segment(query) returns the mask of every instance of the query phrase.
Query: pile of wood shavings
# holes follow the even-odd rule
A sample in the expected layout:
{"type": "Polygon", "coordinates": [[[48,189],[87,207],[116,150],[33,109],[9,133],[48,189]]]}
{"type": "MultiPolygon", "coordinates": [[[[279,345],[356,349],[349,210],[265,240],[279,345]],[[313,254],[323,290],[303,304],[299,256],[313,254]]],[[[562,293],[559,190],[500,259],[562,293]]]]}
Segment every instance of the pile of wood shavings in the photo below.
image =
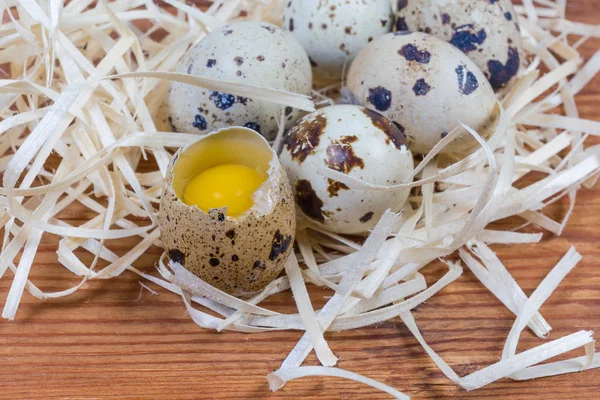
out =
{"type": "MultiPolygon", "coordinates": [[[[263,292],[248,302],[229,296],[193,276],[178,263],[159,261],[160,278],[137,271],[132,265],[151,245],[161,245],[155,222],[164,174],[173,150],[196,139],[197,135],[157,132],[152,118],[159,110],[171,80],[265,100],[310,111],[315,105],[305,96],[170,72],[188,49],[210,31],[240,17],[279,23],[284,2],[276,0],[233,0],[208,2],[206,11],[172,0],[163,9],[146,0],[91,1],[75,0],[65,5],[61,1],[7,0],[0,30],[0,60],[5,78],[0,80],[0,168],[4,175],[0,201],[4,232],[0,264],[0,277],[14,275],[2,317],[14,319],[24,289],[40,300],[72,294],[90,279],[108,279],[130,270],[181,296],[193,320],[204,328],[250,332],[292,329],[306,331],[279,370],[268,376],[273,391],[292,379],[315,375],[334,376],[361,381],[401,399],[409,398],[390,387],[348,371],[332,368],[338,360],[323,337],[324,331],[354,329],[399,317],[447,377],[469,391],[503,378],[526,379],[572,372],[600,366],[600,356],[595,355],[592,332],[581,331],[517,354],[516,349],[520,332],[527,326],[539,337],[545,337],[552,328],[537,310],[582,257],[572,248],[528,299],[488,245],[496,243],[513,244],[538,242],[542,235],[485,229],[492,222],[512,215],[559,235],[568,221],[580,186],[593,186],[600,173],[600,146],[584,148],[588,135],[600,135],[600,123],[579,119],[574,97],[600,70],[600,51],[584,64],[576,48],[590,37],[600,37],[598,27],[565,21],[565,0],[524,1],[517,9],[530,64],[512,90],[498,98],[504,111],[495,134],[486,142],[468,127],[463,127],[478,140],[481,148],[466,159],[454,162],[435,155],[461,131],[453,131],[416,167],[415,181],[399,186],[420,187],[402,214],[386,213],[363,244],[305,225],[297,234],[298,258],[308,267],[301,269],[295,256],[286,263],[286,275],[272,282],[263,292]],[[516,317],[499,362],[461,378],[424,341],[410,311],[458,278],[462,271],[460,263],[442,259],[457,251],[464,264],[516,317]],[[61,292],[45,293],[27,279],[43,234],[59,235],[58,262],[82,279],[79,285],[61,292]],[[286,291],[298,306],[298,314],[281,314],[259,306],[270,295],[286,291]],[[80,226],[71,226],[57,216],[77,202],[95,216],[80,226]],[[321,310],[314,310],[305,283],[329,287],[336,292],[321,310]],[[420,269],[438,258],[445,262],[449,271],[429,288],[420,269]],[[570,206],[562,221],[555,221],[542,214],[543,207],[567,195],[570,206]],[[140,242],[121,257],[111,250],[107,240],[139,236],[140,242]],[[536,364],[583,346],[586,356],[540,365],[536,364]],[[513,184],[532,171],[538,172],[535,182],[519,189],[513,184]],[[300,366],[313,349],[323,367],[300,366]],[[150,154],[157,164],[152,171],[140,172],[139,167],[150,154]],[[60,159],[55,171],[45,166],[51,155],[60,159]],[[82,262],[81,251],[95,256],[92,263],[82,262]],[[568,34],[581,37],[573,46],[567,40],[568,34]]],[[[383,191],[395,188],[375,186],[325,168],[319,172],[354,189],[383,191]]],[[[314,92],[318,106],[334,102],[322,92],[314,92]]]]}

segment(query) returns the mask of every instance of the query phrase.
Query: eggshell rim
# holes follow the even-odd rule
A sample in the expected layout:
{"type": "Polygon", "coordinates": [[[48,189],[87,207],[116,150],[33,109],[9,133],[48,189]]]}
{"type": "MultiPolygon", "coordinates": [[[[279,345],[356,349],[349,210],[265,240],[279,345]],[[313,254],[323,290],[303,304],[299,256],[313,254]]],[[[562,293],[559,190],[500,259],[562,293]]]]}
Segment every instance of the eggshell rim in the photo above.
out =
{"type": "Polygon", "coordinates": [[[277,202],[271,200],[267,210],[263,210],[260,203],[255,201],[251,208],[240,216],[234,217],[227,215],[226,211],[227,207],[211,209],[207,212],[194,205],[189,205],[185,203],[173,189],[174,169],[177,162],[182,154],[203,140],[216,135],[222,134],[227,131],[235,130],[244,132],[249,135],[259,139],[270,151],[272,156],[269,162],[269,168],[267,172],[268,177],[259,187],[252,196],[253,200],[257,199],[257,194],[264,194],[268,198],[282,178],[281,173],[283,167],[280,164],[276,153],[265,138],[257,132],[252,129],[242,126],[231,126],[229,127],[221,128],[201,136],[200,138],[178,149],[174,155],[167,171],[167,176],[165,180],[166,189],[173,193],[177,201],[186,207],[193,208],[206,215],[210,215],[216,212],[223,213],[227,219],[239,222],[246,220],[251,215],[257,217],[261,217],[271,214],[276,209],[277,202]]]}

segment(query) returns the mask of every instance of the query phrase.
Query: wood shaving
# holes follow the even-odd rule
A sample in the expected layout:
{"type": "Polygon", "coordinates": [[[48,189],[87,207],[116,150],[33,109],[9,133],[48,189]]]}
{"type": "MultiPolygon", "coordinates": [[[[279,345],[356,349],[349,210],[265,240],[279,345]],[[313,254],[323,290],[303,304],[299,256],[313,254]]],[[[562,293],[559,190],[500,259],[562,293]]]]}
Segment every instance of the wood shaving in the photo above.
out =
{"type": "MultiPolygon", "coordinates": [[[[310,98],[303,95],[173,72],[187,50],[211,31],[245,17],[280,24],[284,0],[215,1],[205,10],[173,0],[163,9],[145,0],[69,1],[10,0],[2,4],[8,12],[0,27],[0,61],[4,78],[0,80],[0,170],[4,176],[0,194],[0,219],[4,227],[0,265],[0,278],[13,280],[1,316],[14,320],[24,291],[41,300],[71,295],[92,279],[112,279],[128,270],[181,297],[191,318],[202,328],[253,333],[288,329],[306,332],[276,372],[267,377],[274,391],[290,380],[308,376],[331,376],[360,381],[402,400],[409,397],[383,384],[333,366],[338,362],[326,339],[326,331],[354,329],[399,317],[439,368],[452,381],[469,391],[503,378],[525,380],[600,367],[591,331],[580,331],[516,354],[519,335],[526,326],[543,339],[552,329],[538,309],[582,257],[572,248],[528,298],[487,244],[537,243],[542,233],[522,233],[519,229],[532,223],[559,236],[568,222],[580,186],[592,187],[600,176],[600,147],[586,147],[586,138],[600,133],[600,122],[580,119],[574,98],[600,71],[600,50],[584,64],[577,49],[590,37],[600,37],[600,27],[565,20],[566,0],[524,0],[517,10],[529,62],[510,92],[499,95],[500,123],[491,138],[486,141],[467,125],[454,129],[422,160],[409,180],[394,186],[378,186],[322,167],[318,173],[365,192],[417,188],[401,215],[386,213],[363,244],[301,222],[297,237],[298,253],[287,261],[285,273],[248,302],[232,297],[197,278],[176,262],[158,261],[158,277],[135,269],[132,264],[152,246],[160,246],[160,235],[156,225],[160,192],[165,172],[174,150],[195,140],[198,135],[159,131],[152,117],[159,114],[171,80],[311,111],[315,106],[310,98]],[[461,261],[516,317],[499,362],[461,378],[423,340],[411,311],[461,276],[461,261]],[[61,236],[57,250],[58,262],[82,280],[76,286],[54,293],[43,292],[28,279],[41,239],[48,234],[61,236]],[[480,148],[462,161],[438,154],[449,142],[466,131],[478,141],[480,148]],[[283,314],[259,306],[268,297],[284,291],[295,300],[299,313],[283,314]],[[314,310],[305,284],[327,287],[335,292],[323,308],[314,310]],[[438,258],[448,265],[448,272],[429,287],[420,271],[438,258]],[[61,219],[61,210],[83,206],[94,215],[77,227],[61,219]],[[544,207],[566,196],[570,205],[563,219],[557,222],[542,214],[544,207]],[[105,240],[136,236],[140,242],[121,257],[114,253],[105,240]],[[525,224],[517,230],[490,230],[490,222],[517,215],[525,224]],[[540,365],[536,364],[579,347],[585,348],[586,356],[540,365]],[[313,347],[323,367],[301,367],[313,347]],[[151,155],[156,168],[140,172],[137,166],[151,155]],[[513,185],[530,172],[538,172],[527,187],[513,185]],[[45,164],[52,153],[60,159],[56,170],[47,170],[45,164]],[[89,265],[80,256],[82,249],[95,257],[89,265]],[[459,263],[444,259],[458,250],[459,263]],[[164,31],[161,39],[154,39],[153,32],[164,31]],[[100,259],[109,265],[98,269],[100,259]],[[579,37],[572,45],[567,37],[579,37]]],[[[320,106],[346,100],[330,97],[331,87],[313,92],[320,106]]],[[[280,148],[284,131],[282,123],[273,146],[280,148]]]]}

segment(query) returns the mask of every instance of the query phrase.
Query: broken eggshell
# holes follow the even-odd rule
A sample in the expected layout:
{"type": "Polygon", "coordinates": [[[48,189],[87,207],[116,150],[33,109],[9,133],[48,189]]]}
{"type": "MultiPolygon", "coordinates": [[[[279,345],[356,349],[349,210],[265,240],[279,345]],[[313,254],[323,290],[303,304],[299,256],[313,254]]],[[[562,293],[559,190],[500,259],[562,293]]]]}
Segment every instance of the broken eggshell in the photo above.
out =
{"type": "Polygon", "coordinates": [[[315,80],[325,84],[341,81],[344,66],[349,64],[363,46],[375,38],[391,31],[393,23],[393,15],[390,0],[331,0],[325,3],[318,0],[290,0],[284,11],[284,17],[283,28],[289,31],[301,44],[308,54],[313,70],[315,80]]]}
{"type": "MultiPolygon", "coordinates": [[[[254,21],[244,21],[228,25],[210,33],[188,52],[179,65],[178,72],[267,88],[283,90],[307,95],[311,94],[312,76],[311,68],[307,55],[302,47],[290,34],[275,26],[264,22],[254,21]]],[[[177,132],[196,133],[208,133],[215,129],[231,126],[244,126],[259,132],[269,140],[274,139],[278,131],[278,125],[282,112],[282,106],[275,103],[220,92],[179,82],[172,82],[158,122],[163,127],[177,132]]],[[[289,107],[283,109],[286,126],[291,126],[300,116],[302,111],[289,107]]]]}
{"type": "Polygon", "coordinates": [[[323,108],[306,116],[290,129],[284,141],[284,148],[280,156],[281,161],[287,171],[301,215],[312,224],[336,233],[353,234],[363,233],[373,228],[387,209],[397,212],[401,210],[409,194],[409,189],[381,192],[369,192],[350,189],[342,183],[319,175],[317,171],[318,167],[326,167],[373,184],[390,185],[402,183],[413,174],[413,158],[403,133],[389,120],[380,114],[364,107],[352,105],[337,105],[323,108]]]}
{"type": "Polygon", "coordinates": [[[396,27],[397,31],[420,31],[430,34],[450,43],[465,53],[483,71],[495,91],[509,87],[516,79],[524,54],[517,14],[510,0],[450,0],[446,1],[432,0],[400,0],[397,2],[396,27]]]}
{"type": "MultiPolygon", "coordinates": [[[[395,122],[398,128],[408,137],[410,150],[416,153],[426,154],[446,135],[462,123],[472,128],[485,138],[491,136],[497,124],[499,111],[495,94],[486,78],[472,60],[453,46],[433,36],[418,32],[397,32],[382,36],[372,42],[359,53],[350,67],[347,80],[348,88],[362,105],[376,110],[395,122]]],[[[473,151],[478,143],[466,130],[444,148],[443,152],[465,155],[473,151]]]]}
{"type": "Polygon", "coordinates": [[[293,249],[296,222],[293,196],[287,177],[274,152],[264,138],[251,129],[240,127],[230,127],[207,135],[179,150],[175,155],[169,166],[160,204],[159,223],[162,243],[169,257],[206,282],[234,296],[247,297],[259,292],[280,273],[289,254],[293,249]],[[234,163],[256,168],[268,176],[266,180],[256,191],[253,196],[254,205],[246,212],[238,217],[228,217],[226,208],[211,210],[207,213],[197,207],[185,204],[181,199],[188,182],[201,171],[218,165],[234,163]]]}

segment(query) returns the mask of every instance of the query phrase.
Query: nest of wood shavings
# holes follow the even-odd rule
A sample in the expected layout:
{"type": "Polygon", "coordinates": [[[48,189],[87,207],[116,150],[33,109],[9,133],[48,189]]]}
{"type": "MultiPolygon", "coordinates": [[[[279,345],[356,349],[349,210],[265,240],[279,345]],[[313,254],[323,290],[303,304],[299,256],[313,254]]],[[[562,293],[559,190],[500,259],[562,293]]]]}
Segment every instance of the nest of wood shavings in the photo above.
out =
{"type": "Polygon", "coordinates": [[[158,262],[159,277],[140,272],[131,266],[149,247],[161,244],[156,222],[160,191],[172,152],[196,139],[196,135],[157,131],[153,120],[166,94],[170,81],[174,80],[233,94],[258,98],[308,111],[335,101],[326,90],[315,92],[312,100],[297,94],[186,75],[172,72],[186,51],[210,31],[237,19],[259,19],[279,24],[284,4],[282,0],[236,0],[207,2],[205,10],[171,0],[162,8],[148,0],[70,1],[7,0],[0,32],[0,61],[4,76],[0,81],[0,168],[3,174],[0,202],[4,232],[0,262],[0,276],[13,281],[1,316],[14,319],[24,290],[41,300],[70,295],[89,280],[115,278],[128,269],[179,295],[194,321],[203,328],[249,332],[292,329],[306,332],[278,370],[267,377],[274,391],[292,379],[313,375],[334,376],[361,381],[401,399],[409,398],[395,389],[348,371],[333,368],[337,359],[324,338],[324,331],[354,329],[399,317],[447,377],[469,391],[506,377],[521,380],[579,371],[600,366],[600,356],[595,355],[592,332],[581,331],[517,354],[518,335],[526,326],[542,338],[552,329],[538,309],[582,257],[571,248],[528,299],[488,244],[513,244],[538,242],[542,234],[485,229],[493,221],[515,215],[559,236],[566,225],[580,187],[594,185],[600,173],[600,147],[584,147],[589,135],[600,135],[600,123],[579,118],[574,96],[600,71],[600,51],[584,64],[576,48],[590,37],[599,37],[599,27],[565,21],[565,0],[524,1],[517,8],[529,62],[511,91],[498,97],[502,112],[498,129],[487,142],[467,126],[462,127],[479,141],[480,149],[460,162],[440,158],[436,153],[461,132],[458,128],[445,137],[416,168],[413,181],[392,187],[376,186],[325,168],[318,173],[363,191],[383,191],[409,187],[417,188],[401,215],[386,213],[363,243],[303,225],[297,235],[297,254],[285,265],[285,274],[248,302],[229,296],[192,275],[179,264],[158,262]],[[461,262],[516,316],[499,362],[461,378],[425,342],[410,311],[461,276],[461,262]],[[42,292],[28,277],[43,234],[59,235],[58,262],[82,280],[77,286],[55,293],[42,292]],[[298,314],[282,314],[259,306],[268,296],[285,291],[297,302],[298,314]],[[315,311],[307,292],[306,283],[332,288],[335,293],[322,309],[315,311]],[[438,258],[446,263],[449,272],[429,287],[419,270],[438,258]],[[545,206],[567,195],[570,206],[562,221],[554,221],[541,213],[545,206]],[[75,205],[85,207],[90,219],[74,227],[57,216],[75,205]],[[110,250],[109,240],[137,236],[139,243],[121,256],[110,250]],[[538,365],[544,361],[582,346],[586,354],[580,358],[538,365]],[[301,367],[313,348],[323,367],[301,367]],[[513,184],[533,170],[536,179],[524,188],[513,184]],[[457,251],[460,261],[451,263],[443,258],[457,251]],[[50,157],[58,160],[56,170],[46,167],[50,157]],[[140,172],[150,155],[156,164],[140,172]],[[568,35],[576,35],[581,39],[570,45],[568,35]]]}

